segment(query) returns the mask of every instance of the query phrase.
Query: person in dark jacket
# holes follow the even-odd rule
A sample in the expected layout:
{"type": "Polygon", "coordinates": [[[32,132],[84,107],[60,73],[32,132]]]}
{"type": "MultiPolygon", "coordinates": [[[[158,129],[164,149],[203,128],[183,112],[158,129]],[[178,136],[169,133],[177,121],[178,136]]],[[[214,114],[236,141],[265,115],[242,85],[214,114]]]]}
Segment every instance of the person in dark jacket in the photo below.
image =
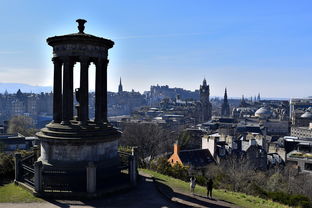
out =
{"type": "Polygon", "coordinates": [[[207,182],[206,186],[207,188],[207,198],[212,198],[212,194],[213,184],[213,180],[211,179],[210,178],[207,182]]]}
{"type": "Polygon", "coordinates": [[[194,195],[194,191],[196,184],[196,179],[193,175],[190,179],[190,189],[192,194],[194,195]]]}

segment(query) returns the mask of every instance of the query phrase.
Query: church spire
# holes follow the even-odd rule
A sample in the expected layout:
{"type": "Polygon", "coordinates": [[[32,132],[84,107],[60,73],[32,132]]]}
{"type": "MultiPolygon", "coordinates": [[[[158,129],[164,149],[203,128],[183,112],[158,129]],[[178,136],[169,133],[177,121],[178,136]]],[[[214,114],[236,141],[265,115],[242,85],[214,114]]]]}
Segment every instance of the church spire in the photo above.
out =
{"type": "Polygon", "coordinates": [[[118,93],[119,93],[123,92],[123,88],[121,80],[121,76],[120,79],[120,81],[118,89],[118,93]]]}
{"type": "Polygon", "coordinates": [[[224,102],[228,102],[227,97],[227,88],[225,88],[224,98],[224,102]]]}
{"type": "Polygon", "coordinates": [[[221,116],[224,117],[229,117],[230,115],[230,109],[227,96],[227,90],[225,87],[224,98],[223,103],[221,107],[221,116]]]}

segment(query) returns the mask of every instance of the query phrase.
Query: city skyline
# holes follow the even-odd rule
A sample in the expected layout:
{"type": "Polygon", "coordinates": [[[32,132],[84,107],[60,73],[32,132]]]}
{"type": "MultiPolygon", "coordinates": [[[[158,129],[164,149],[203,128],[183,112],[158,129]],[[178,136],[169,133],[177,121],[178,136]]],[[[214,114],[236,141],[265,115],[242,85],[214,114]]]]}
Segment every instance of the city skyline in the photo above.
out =
{"type": "MultiPolygon", "coordinates": [[[[95,1],[91,4],[85,5],[82,0],[74,3],[57,1],[41,3],[35,1],[31,4],[25,2],[12,1],[4,2],[0,10],[4,20],[0,29],[0,72],[1,82],[24,83],[34,85],[52,86],[53,63],[50,61],[51,49],[45,42],[47,37],[77,32],[75,20],[80,17],[86,19],[86,33],[102,36],[115,41],[115,47],[109,52],[108,91],[117,91],[120,76],[122,80],[124,89],[128,91],[132,89],[142,92],[149,89],[150,85],[167,85],[192,90],[198,89],[204,77],[210,86],[211,96],[223,96],[225,86],[229,92],[229,97],[239,97],[243,94],[249,96],[254,96],[260,92],[263,97],[306,97],[310,95],[309,90],[311,86],[309,78],[312,73],[310,69],[312,62],[311,56],[312,30],[310,23],[312,19],[309,8],[312,4],[308,1],[293,2],[289,1],[263,1],[259,2],[237,1],[225,4],[221,2],[205,1],[190,2],[186,1],[157,1],[151,2],[137,1],[133,2],[95,1]]],[[[94,89],[94,80],[90,79],[90,89],[94,89]]],[[[75,81],[80,79],[76,76],[75,81]]]]}
{"type": "MultiPolygon", "coordinates": [[[[19,89],[23,93],[37,94],[46,93],[52,93],[53,91],[53,86],[36,86],[27,84],[17,83],[0,83],[0,94],[6,94],[4,93],[12,94],[16,94],[19,89]]],[[[239,96],[228,96],[229,99],[242,99],[243,96],[245,100],[254,100],[260,95],[262,94],[258,93],[253,95],[249,95],[243,94],[239,96]]],[[[192,90],[183,88],[178,86],[174,86],[164,85],[154,84],[156,85],[150,85],[150,87],[153,87],[158,86],[163,87],[167,86],[171,89],[182,89],[186,91],[196,92],[196,90],[199,94],[199,89],[192,90]]],[[[273,99],[280,100],[288,100],[295,97],[261,97],[261,100],[269,100],[273,99]]],[[[225,94],[221,95],[212,95],[211,98],[216,98],[223,99],[224,95],[225,94]]],[[[134,92],[140,92],[135,89],[128,90],[127,89],[122,91],[126,92],[130,92],[134,90],[134,92]]],[[[141,94],[152,91],[149,88],[148,90],[144,90],[141,94]]],[[[114,93],[118,93],[117,89],[112,91],[108,90],[108,92],[114,93]]],[[[311,96],[306,96],[308,97],[302,97],[306,99],[311,99],[311,96]]],[[[89,93],[93,93],[95,92],[93,89],[89,91],[89,93]]]]}

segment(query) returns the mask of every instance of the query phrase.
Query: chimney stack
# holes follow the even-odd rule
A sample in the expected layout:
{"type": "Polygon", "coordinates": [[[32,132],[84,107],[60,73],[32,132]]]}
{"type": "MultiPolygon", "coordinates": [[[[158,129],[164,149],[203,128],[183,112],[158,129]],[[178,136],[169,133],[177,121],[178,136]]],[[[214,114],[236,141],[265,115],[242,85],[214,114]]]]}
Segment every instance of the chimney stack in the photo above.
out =
{"type": "Polygon", "coordinates": [[[174,154],[179,154],[180,150],[180,147],[177,140],[174,144],[174,154]]]}

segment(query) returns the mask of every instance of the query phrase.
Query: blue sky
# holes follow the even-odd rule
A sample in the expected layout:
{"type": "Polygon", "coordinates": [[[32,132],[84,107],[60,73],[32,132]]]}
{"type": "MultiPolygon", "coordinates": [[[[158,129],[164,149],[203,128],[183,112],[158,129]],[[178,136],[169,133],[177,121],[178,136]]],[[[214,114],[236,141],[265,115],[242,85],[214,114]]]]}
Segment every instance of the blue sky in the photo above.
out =
{"type": "MultiPolygon", "coordinates": [[[[53,76],[52,72],[53,66],[51,60],[52,50],[45,42],[47,37],[72,33],[77,31],[75,19],[82,18],[87,20],[85,32],[111,39],[116,42],[114,48],[110,50],[109,56],[110,62],[108,74],[108,89],[116,92],[120,76],[125,90],[143,91],[156,84],[180,87],[192,90],[197,89],[205,76],[211,88],[211,96],[223,96],[224,88],[228,88],[229,97],[239,97],[243,94],[247,97],[253,96],[260,92],[263,97],[305,97],[311,95],[312,85],[311,81],[312,73],[312,2],[302,0],[298,1],[276,0],[247,1],[234,0],[230,1],[188,0],[164,0],[120,1],[114,0],[88,1],[45,1],[35,0],[25,1],[5,0],[1,2],[0,13],[1,20],[0,31],[0,82],[16,82],[37,85],[52,85],[53,76]]],[[[94,75],[92,75],[90,88],[93,89],[94,75]]],[[[75,76],[76,88],[79,77],[75,76]]],[[[91,67],[91,73],[95,72],[91,67]]]]}

